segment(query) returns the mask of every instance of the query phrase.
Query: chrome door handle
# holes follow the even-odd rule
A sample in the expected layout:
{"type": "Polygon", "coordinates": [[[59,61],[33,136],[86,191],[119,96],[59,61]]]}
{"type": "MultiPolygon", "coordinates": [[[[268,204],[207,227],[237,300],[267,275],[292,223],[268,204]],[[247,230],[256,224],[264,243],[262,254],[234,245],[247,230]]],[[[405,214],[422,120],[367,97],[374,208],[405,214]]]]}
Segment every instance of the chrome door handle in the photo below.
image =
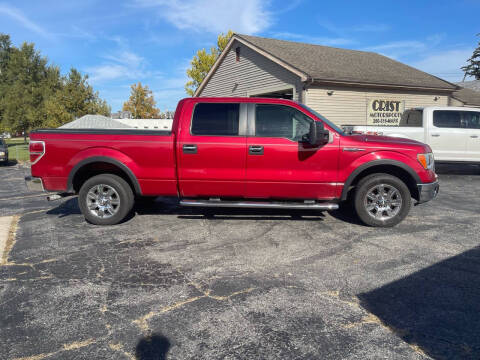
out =
{"type": "Polygon", "coordinates": [[[472,135],[469,137],[474,138],[478,138],[478,135],[472,135]]]}
{"type": "Polygon", "coordinates": [[[432,137],[438,137],[441,135],[437,134],[431,134],[432,137]]]}
{"type": "Polygon", "coordinates": [[[193,144],[184,144],[182,148],[183,149],[183,153],[188,154],[196,154],[197,152],[197,145],[193,144]]]}
{"type": "Polygon", "coordinates": [[[264,153],[264,147],[262,146],[256,145],[252,145],[250,146],[249,147],[249,154],[252,155],[263,155],[264,153]]]}
{"type": "Polygon", "coordinates": [[[346,152],[354,152],[365,151],[365,149],[361,148],[343,148],[343,151],[346,152]]]}

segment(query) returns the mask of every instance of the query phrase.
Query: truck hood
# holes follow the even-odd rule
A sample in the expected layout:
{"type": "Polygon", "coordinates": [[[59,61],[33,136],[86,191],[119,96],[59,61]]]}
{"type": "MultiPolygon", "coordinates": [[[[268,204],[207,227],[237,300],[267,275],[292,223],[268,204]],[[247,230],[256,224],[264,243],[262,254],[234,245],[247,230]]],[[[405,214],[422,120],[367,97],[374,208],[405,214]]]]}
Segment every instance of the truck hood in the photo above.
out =
{"type": "Polygon", "coordinates": [[[361,134],[359,135],[354,135],[348,136],[353,140],[360,143],[365,143],[375,146],[393,148],[399,147],[403,148],[408,147],[417,147],[421,149],[426,152],[432,152],[429,146],[421,142],[412,139],[396,137],[385,136],[375,135],[369,135],[361,134]]]}

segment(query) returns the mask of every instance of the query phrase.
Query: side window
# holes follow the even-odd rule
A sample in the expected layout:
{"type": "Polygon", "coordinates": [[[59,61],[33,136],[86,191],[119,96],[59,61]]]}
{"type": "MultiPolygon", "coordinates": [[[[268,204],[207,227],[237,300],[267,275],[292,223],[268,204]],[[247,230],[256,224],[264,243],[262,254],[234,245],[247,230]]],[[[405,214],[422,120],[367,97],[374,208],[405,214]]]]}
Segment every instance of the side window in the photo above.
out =
{"type": "Polygon", "coordinates": [[[422,127],[423,125],[423,110],[406,110],[402,115],[399,126],[408,127],[422,127]]]}
{"type": "Polygon", "coordinates": [[[301,112],[289,106],[266,104],[256,105],[255,118],[255,136],[262,137],[276,137],[287,138],[296,141],[301,140],[304,135],[309,133],[310,124],[313,120],[301,112]]]}
{"type": "Polygon", "coordinates": [[[198,103],[195,107],[192,119],[191,131],[192,135],[203,135],[226,136],[237,136],[239,133],[239,104],[221,103],[198,103]]]}
{"type": "Polygon", "coordinates": [[[480,129],[480,112],[466,111],[464,113],[464,121],[466,125],[467,128],[472,129],[480,129]]]}
{"type": "Polygon", "coordinates": [[[465,126],[462,126],[461,113],[460,111],[437,110],[433,112],[433,122],[434,126],[441,128],[462,128],[465,126]]]}

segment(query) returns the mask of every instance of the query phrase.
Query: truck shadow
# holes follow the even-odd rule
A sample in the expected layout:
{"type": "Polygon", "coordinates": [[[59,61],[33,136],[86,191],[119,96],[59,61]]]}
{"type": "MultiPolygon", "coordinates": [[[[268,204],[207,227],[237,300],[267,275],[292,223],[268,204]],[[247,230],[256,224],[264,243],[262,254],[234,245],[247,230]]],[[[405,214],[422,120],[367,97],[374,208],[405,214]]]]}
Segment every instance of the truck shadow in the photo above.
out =
{"type": "MultiPolygon", "coordinates": [[[[123,222],[132,219],[136,214],[141,215],[176,215],[181,219],[195,219],[222,220],[230,219],[235,220],[279,220],[302,221],[323,221],[325,217],[324,212],[318,211],[278,209],[248,209],[226,208],[195,208],[183,207],[179,205],[177,199],[161,198],[151,199],[147,200],[143,198],[136,203],[132,212],[123,222]]],[[[55,215],[61,218],[71,215],[77,215],[81,214],[78,204],[78,197],[73,197],[65,201],[58,206],[47,211],[47,215],[55,215]]]]}
{"type": "Polygon", "coordinates": [[[420,347],[423,352],[436,359],[480,359],[480,247],[477,247],[435,264],[406,277],[371,291],[358,296],[363,307],[375,315],[398,336],[411,345],[420,347]]]}
{"type": "Polygon", "coordinates": [[[480,175],[480,164],[459,164],[439,163],[435,163],[435,170],[437,174],[442,175],[480,175]]]}
{"type": "Polygon", "coordinates": [[[14,159],[9,159],[9,161],[7,162],[0,162],[0,167],[12,167],[18,164],[18,161],[14,159]]]}
{"type": "Polygon", "coordinates": [[[259,209],[237,208],[229,208],[185,207],[180,206],[177,199],[157,198],[156,200],[146,203],[139,202],[135,205],[134,212],[140,215],[150,215],[154,214],[165,215],[176,215],[181,219],[195,219],[224,220],[228,219],[235,220],[280,220],[303,221],[322,221],[325,217],[324,212],[317,211],[282,209],[259,209]]]}

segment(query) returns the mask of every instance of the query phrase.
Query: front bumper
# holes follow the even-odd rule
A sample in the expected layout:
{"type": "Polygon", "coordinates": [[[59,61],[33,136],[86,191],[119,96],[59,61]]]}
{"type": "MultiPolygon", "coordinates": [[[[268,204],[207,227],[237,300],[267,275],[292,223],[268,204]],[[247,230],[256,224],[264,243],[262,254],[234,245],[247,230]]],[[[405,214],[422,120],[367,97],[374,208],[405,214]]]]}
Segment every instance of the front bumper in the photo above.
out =
{"type": "Polygon", "coordinates": [[[418,184],[418,191],[419,193],[418,204],[424,203],[429,201],[436,197],[439,191],[439,185],[438,181],[435,181],[435,182],[423,184],[418,184]]]}
{"type": "Polygon", "coordinates": [[[25,179],[26,185],[29,191],[37,191],[35,192],[41,191],[45,191],[44,186],[43,188],[43,183],[41,178],[32,177],[30,176],[26,176],[25,179]]]}

